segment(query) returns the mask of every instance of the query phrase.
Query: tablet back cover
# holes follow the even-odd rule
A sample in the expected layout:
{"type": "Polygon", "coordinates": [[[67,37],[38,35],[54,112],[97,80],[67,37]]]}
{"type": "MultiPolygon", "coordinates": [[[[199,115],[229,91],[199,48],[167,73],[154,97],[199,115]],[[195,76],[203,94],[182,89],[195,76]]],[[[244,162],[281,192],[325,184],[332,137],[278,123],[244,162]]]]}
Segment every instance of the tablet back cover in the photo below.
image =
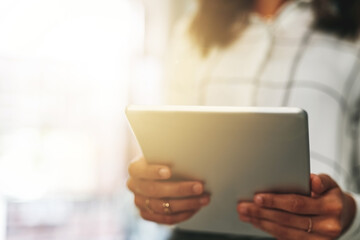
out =
{"type": "Polygon", "coordinates": [[[303,110],[295,108],[254,108],[232,107],[184,107],[166,106],[162,107],[148,106],[129,106],[126,111],[128,119],[145,158],[148,162],[153,163],[167,164],[171,166],[175,178],[186,179],[196,179],[204,181],[206,190],[211,193],[211,201],[209,205],[201,210],[192,218],[178,225],[180,229],[209,232],[258,236],[269,236],[249,224],[240,221],[236,209],[238,201],[251,201],[255,193],[265,192],[310,194],[309,183],[310,174],[307,114],[303,110]]]}

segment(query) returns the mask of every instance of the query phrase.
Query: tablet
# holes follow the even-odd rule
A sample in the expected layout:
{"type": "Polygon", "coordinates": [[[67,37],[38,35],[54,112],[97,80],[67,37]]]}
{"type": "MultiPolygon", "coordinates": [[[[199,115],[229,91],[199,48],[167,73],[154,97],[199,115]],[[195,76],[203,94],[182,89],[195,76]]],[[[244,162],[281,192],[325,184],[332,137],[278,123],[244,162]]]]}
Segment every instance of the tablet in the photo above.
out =
{"type": "Polygon", "coordinates": [[[271,192],[276,193],[295,193],[305,195],[310,195],[310,174],[308,128],[307,115],[305,111],[297,108],[230,107],[186,106],[129,106],[126,110],[126,115],[146,160],[151,163],[164,164],[171,166],[174,176],[178,179],[192,179],[204,181],[206,191],[211,192],[211,202],[190,219],[176,226],[181,229],[196,231],[257,236],[270,236],[265,233],[239,220],[236,208],[238,201],[251,201],[255,193],[271,192]]]}

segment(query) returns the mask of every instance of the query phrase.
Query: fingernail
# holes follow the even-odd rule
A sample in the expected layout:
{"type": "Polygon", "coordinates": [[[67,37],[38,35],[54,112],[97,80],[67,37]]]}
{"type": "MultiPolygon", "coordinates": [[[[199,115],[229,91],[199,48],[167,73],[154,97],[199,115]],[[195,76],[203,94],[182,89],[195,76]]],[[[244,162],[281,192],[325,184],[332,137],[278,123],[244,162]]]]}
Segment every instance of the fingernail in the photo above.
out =
{"type": "Polygon", "coordinates": [[[200,200],[200,204],[203,205],[207,205],[209,202],[209,198],[205,197],[206,198],[201,198],[200,200]]]}
{"type": "Polygon", "coordinates": [[[262,205],[264,202],[264,200],[262,196],[257,195],[257,197],[256,195],[254,200],[256,204],[262,205]]]}
{"type": "Polygon", "coordinates": [[[162,178],[166,178],[170,177],[170,173],[169,169],[165,168],[160,168],[158,172],[159,174],[162,178]]]}
{"type": "Polygon", "coordinates": [[[196,183],[195,185],[194,183],[192,190],[193,188],[193,192],[197,194],[201,194],[203,191],[203,187],[200,183],[196,183]]]}

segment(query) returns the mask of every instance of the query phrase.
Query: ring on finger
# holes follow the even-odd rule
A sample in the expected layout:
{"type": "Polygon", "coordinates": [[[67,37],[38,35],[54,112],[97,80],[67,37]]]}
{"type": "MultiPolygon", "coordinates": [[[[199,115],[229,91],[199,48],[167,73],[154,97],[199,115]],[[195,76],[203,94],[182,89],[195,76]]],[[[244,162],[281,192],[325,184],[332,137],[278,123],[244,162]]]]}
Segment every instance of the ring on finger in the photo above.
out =
{"type": "Polygon", "coordinates": [[[153,214],[154,212],[150,205],[150,199],[146,199],[145,201],[145,205],[147,210],[149,213],[153,214]]]}
{"type": "Polygon", "coordinates": [[[172,212],[170,205],[170,203],[168,202],[163,202],[162,205],[163,209],[166,214],[171,214],[172,212]]]}
{"type": "Polygon", "coordinates": [[[307,218],[309,219],[309,223],[307,231],[309,233],[313,232],[312,231],[313,223],[312,222],[312,218],[311,217],[307,218]]]}

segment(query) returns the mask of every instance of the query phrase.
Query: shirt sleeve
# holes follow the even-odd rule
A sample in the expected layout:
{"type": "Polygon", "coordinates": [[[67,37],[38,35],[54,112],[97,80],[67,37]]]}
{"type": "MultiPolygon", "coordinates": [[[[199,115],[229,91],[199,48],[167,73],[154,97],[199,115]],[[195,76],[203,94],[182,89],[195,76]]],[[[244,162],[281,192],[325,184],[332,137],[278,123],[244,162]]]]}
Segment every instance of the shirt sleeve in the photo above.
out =
{"type": "MultiPolygon", "coordinates": [[[[344,96],[349,106],[349,124],[349,131],[352,137],[351,142],[347,144],[351,150],[351,154],[348,157],[349,162],[345,164],[345,169],[350,173],[349,177],[344,183],[343,189],[347,191],[351,195],[355,201],[356,207],[356,211],[354,219],[351,225],[341,236],[338,240],[347,240],[360,239],[360,192],[359,194],[360,186],[358,171],[354,171],[360,164],[360,96],[360,59],[359,61],[360,53],[360,38],[357,43],[356,56],[355,64],[353,67],[353,72],[349,74],[354,78],[352,79],[353,83],[348,91],[348,94],[344,96]]],[[[343,145],[346,146],[345,141],[343,141],[343,145]]]]}
{"type": "Polygon", "coordinates": [[[354,219],[351,225],[347,231],[339,238],[337,239],[342,240],[349,240],[360,239],[360,214],[358,208],[359,210],[360,202],[360,194],[350,193],[350,195],[354,198],[356,205],[356,211],[354,219]]]}

